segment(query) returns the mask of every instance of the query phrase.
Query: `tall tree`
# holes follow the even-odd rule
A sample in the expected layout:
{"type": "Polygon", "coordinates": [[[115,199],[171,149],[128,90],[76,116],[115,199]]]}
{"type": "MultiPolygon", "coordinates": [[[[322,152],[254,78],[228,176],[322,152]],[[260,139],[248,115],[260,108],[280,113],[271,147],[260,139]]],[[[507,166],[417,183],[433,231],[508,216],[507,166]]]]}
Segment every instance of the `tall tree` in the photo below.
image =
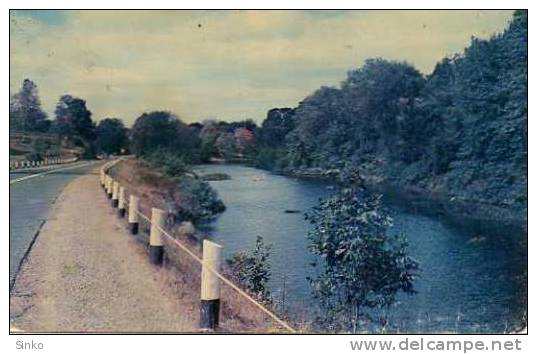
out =
{"type": "Polygon", "coordinates": [[[32,81],[28,79],[24,79],[22,86],[19,92],[11,97],[10,102],[10,130],[39,131],[47,131],[50,122],[46,119],[47,117],[46,113],[41,108],[41,103],[39,98],[37,85],[32,81]]]}
{"type": "Polygon", "coordinates": [[[68,95],[62,95],[56,105],[54,127],[59,134],[69,136],[77,135],[84,139],[87,142],[92,142],[95,138],[95,124],[91,118],[91,112],[87,109],[85,100],[68,95]]]}
{"type": "Polygon", "coordinates": [[[208,119],[203,121],[203,126],[199,134],[200,139],[201,137],[201,160],[204,162],[209,162],[211,157],[216,156],[218,152],[216,146],[216,141],[222,131],[221,127],[219,126],[217,121],[212,119],[208,119]]]}
{"type": "Polygon", "coordinates": [[[200,140],[194,130],[190,128],[175,115],[169,112],[163,111],[156,111],[142,114],[135,122],[131,130],[131,145],[134,153],[140,156],[145,156],[160,148],[165,149],[173,153],[182,154],[188,163],[200,157],[195,155],[199,153],[200,144],[200,140]]]}
{"type": "Polygon", "coordinates": [[[272,147],[277,147],[283,145],[285,140],[285,136],[294,128],[294,119],[293,121],[294,110],[290,108],[275,108],[268,111],[266,119],[263,122],[260,131],[260,143],[272,147]]]}
{"type": "Polygon", "coordinates": [[[255,137],[253,132],[247,128],[240,127],[235,129],[234,134],[237,149],[240,154],[246,154],[252,148],[255,141],[255,137]]]}
{"type": "Polygon", "coordinates": [[[223,158],[228,159],[235,157],[237,153],[236,141],[233,133],[224,132],[220,134],[215,143],[216,149],[217,147],[218,152],[223,158]]]}
{"type": "Polygon", "coordinates": [[[107,118],[100,121],[97,126],[96,133],[96,146],[98,150],[109,154],[114,153],[119,153],[122,149],[127,148],[128,141],[127,138],[127,130],[121,120],[116,118],[107,118]]]}

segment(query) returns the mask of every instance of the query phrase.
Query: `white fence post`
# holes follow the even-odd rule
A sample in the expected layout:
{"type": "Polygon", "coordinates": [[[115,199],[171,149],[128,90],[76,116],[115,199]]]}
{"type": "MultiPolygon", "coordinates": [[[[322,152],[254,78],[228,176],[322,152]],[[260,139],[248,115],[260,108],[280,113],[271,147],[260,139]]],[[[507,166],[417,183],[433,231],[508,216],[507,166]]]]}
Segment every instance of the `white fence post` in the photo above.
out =
{"type": "Polygon", "coordinates": [[[139,223],[139,216],[137,212],[138,210],[139,198],[133,195],[130,195],[129,204],[128,222],[130,231],[130,233],[134,235],[138,233],[139,223]]]}
{"type": "Polygon", "coordinates": [[[113,190],[113,179],[109,176],[108,175],[107,186],[107,195],[108,199],[110,199],[112,198],[113,190]]]}
{"type": "Polygon", "coordinates": [[[119,189],[118,208],[118,215],[121,219],[122,218],[125,216],[125,190],[123,186],[120,186],[119,189]]]}
{"type": "Polygon", "coordinates": [[[203,262],[201,278],[201,292],[200,315],[200,328],[206,330],[213,330],[217,327],[219,322],[220,302],[220,280],[214,272],[221,272],[222,256],[223,247],[209,240],[203,240],[203,262]]]}
{"type": "Polygon", "coordinates": [[[109,181],[109,177],[105,172],[104,179],[104,184],[105,182],[104,186],[105,194],[108,195],[108,189],[109,181]]]}
{"type": "Polygon", "coordinates": [[[116,208],[118,205],[119,184],[117,181],[116,181],[114,181],[112,187],[112,203],[111,203],[113,208],[116,208]]]}
{"type": "Polygon", "coordinates": [[[149,255],[150,263],[157,265],[161,265],[162,263],[163,256],[162,229],[164,228],[166,219],[166,211],[156,208],[152,208],[151,217],[150,242],[149,251],[149,255]]]}

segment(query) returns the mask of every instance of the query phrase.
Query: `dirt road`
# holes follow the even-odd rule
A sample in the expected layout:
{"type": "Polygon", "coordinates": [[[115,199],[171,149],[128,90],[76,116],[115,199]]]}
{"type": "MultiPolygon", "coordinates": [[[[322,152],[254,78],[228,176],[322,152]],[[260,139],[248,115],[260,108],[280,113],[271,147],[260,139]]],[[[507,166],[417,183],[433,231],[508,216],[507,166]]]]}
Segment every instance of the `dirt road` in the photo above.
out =
{"type": "Polygon", "coordinates": [[[59,331],[152,332],[197,332],[197,309],[192,307],[193,299],[180,301],[175,292],[167,283],[165,271],[157,269],[149,264],[143,247],[129,236],[122,221],[118,219],[99,185],[99,178],[95,175],[86,175],[78,178],[67,185],[58,198],[15,282],[10,301],[10,320],[12,327],[25,331],[55,332],[59,331]]]}

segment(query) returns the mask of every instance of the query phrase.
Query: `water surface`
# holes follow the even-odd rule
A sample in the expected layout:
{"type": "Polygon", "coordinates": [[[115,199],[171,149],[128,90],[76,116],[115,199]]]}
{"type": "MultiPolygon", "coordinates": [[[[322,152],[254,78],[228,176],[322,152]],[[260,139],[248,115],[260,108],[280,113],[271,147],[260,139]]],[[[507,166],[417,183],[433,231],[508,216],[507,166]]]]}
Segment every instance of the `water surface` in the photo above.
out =
{"type": "MultiPolygon", "coordinates": [[[[390,199],[387,206],[394,222],[391,232],[403,232],[408,236],[411,255],[420,262],[420,277],[416,284],[417,294],[413,296],[400,295],[400,304],[389,311],[390,329],[408,332],[503,332],[519,321],[526,307],[523,282],[526,259],[525,250],[520,247],[518,240],[524,237],[518,234],[492,235],[479,231],[456,228],[437,218],[420,214],[404,208],[404,201],[398,204],[396,200],[390,199]]],[[[301,180],[272,174],[263,170],[237,165],[204,165],[197,168],[200,173],[222,172],[231,176],[231,180],[210,182],[225,203],[227,210],[211,225],[210,237],[223,245],[226,258],[238,251],[253,249],[257,235],[262,236],[267,243],[271,243],[273,251],[271,256],[272,276],[270,287],[276,302],[280,302],[285,276],[285,304],[291,311],[313,309],[309,285],[305,277],[315,275],[311,263],[314,259],[307,249],[308,242],[306,236],[310,226],[304,219],[303,213],[334,192],[333,187],[325,183],[301,180]],[[299,210],[301,213],[285,213],[285,210],[299,210]]]]}

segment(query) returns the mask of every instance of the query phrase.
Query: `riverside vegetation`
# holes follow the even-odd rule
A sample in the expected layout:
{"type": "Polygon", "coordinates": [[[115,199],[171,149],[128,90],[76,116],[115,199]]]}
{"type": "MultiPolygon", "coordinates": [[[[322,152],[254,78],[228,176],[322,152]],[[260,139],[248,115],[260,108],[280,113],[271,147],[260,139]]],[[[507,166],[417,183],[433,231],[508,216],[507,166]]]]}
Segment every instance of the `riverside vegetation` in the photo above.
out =
{"type": "MultiPolygon", "coordinates": [[[[384,318],[375,318],[370,309],[389,307],[398,291],[411,292],[418,264],[407,252],[405,237],[387,236],[390,220],[383,210],[380,197],[364,186],[382,190],[395,189],[403,193],[435,202],[443,213],[496,225],[514,226],[526,230],[527,212],[527,10],[514,11],[512,21],[504,32],[485,40],[474,38],[464,52],[441,60],[430,75],[424,75],[408,63],[376,58],[367,60],[362,67],[350,71],[339,87],[322,87],[301,101],[295,108],[272,108],[260,126],[250,119],[233,122],[206,120],[188,125],[171,112],[159,111],[143,113],[128,130],[119,119],[107,118],[95,125],[84,100],[67,95],[60,97],[53,121],[48,121],[41,109],[35,84],[26,79],[20,92],[12,97],[10,104],[10,130],[47,131],[66,136],[76,136],[85,142],[86,155],[132,153],[139,157],[143,168],[160,171],[156,179],[173,189],[161,193],[176,220],[203,224],[213,219],[226,208],[205,179],[192,172],[190,165],[215,161],[240,162],[276,172],[302,177],[326,178],[339,181],[340,187],[331,198],[320,202],[318,207],[306,215],[314,227],[309,236],[312,252],[322,258],[322,276],[311,280],[313,293],[320,303],[319,328],[323,330],[352,331],[367,329],[371,322],[386,323],[384,318]]],[[[267,267],[269,252],[259,243],[252,254],[238,254],[229,262],[241,284],[252,292],[269,299],[264,285],[270,273],[267,267]]]]}
{"type": "MultiPolygon", "coordinates": [[[[213,219],[225,207],[207,183],[189,171],[188,167],[177,174],[163,173],[164,170],[176,170],[162,168],[162,164],[154,165],[155,152],[146,159],[130,159],[122,160],[107,172],[124,187],[128,196],[134,190],[140,199],[138,207],[142,214],[149,215],[153,206],[167,211],[165,227],[171,236],[180,241],[190,252],[200,258],[202,257],[201,242],[203,236],[193,225],[200,226],[213,219]],[[215,212],[214,205],[221,209],[215,212]],[[194,185],[198,190],[192,190],[194,185]]],[[[222,306],[219,330],[226,332],[280,332],[279,327],[275,327],[272,321],[254,305],[228,286],[223,285],[221,291],[222,306]]],[[[270,273],[269,267],[265,260],[268,256],[265,245],[260,241],[260,248],[251,252],[243,251],[230,259],[223,265],[222,274],[231,279],[258,300],[270,307],[271,303],[256,289],[266,289],[266,281],[270,273]],[[239,265],[234,260],[238,258],[242,261],[239,265]]],[[[201,265],[192,260],[191,256],[164,238],[163,242],[165,253],[164,267],[170,274],[170,282],[173,288],[180,289],[183,298],[196,298],[199,294],[201,274],[201,265]]],[[[135,239],[146,246],[150,225],[141,219],[141,234],[135,239]]],[[[162,157],[165,164],[174,164],[177,159],[162,157]]],[[[197,302],[189,307],[197,310],[197,302]]]]}
{"type": "Polygon", "coordinates": [[[259,130],[260,142],[257,152],[257,166],[300,176],[323,176],[341,167],[342,162],[350,162],[360,168],[362,175],[368,182],[396,188],[443,202],[447,205],[444,211],[479,219],[504,222],[513,225],[524,225],[527,217],[527,12],[517,10],[508,29],[488,40],[472,39],[471,45],[461,54],[441,60],[430,75],[424,76],[409,64],[378,59],[368,60],[362,68],[350,71],[339,88],[323,87],[303,100],[296,108],[271,110],[259,130]]]}

